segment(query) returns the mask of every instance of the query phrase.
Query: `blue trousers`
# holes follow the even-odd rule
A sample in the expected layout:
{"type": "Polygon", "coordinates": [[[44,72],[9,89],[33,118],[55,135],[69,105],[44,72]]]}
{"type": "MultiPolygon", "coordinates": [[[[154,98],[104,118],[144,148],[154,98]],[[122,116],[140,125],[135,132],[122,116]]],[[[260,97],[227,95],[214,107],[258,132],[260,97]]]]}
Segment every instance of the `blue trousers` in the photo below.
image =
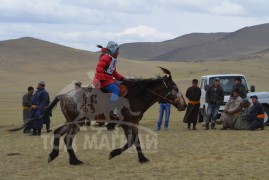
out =
{"type": "Polygon", "coordinates": [[[162,124],[162,121],[164,112],[165,110],[165,122],[164,127],[167,128],[168,128],[169,119],[170,115],[170,104],[168,103],[160,103],[159,116],[158,122],[157,125],[157,129],[160,129],[162,124]]]}
{"type": "Polygon", "coordinates": [[[119,87],[115,84],[110,84],[104,88],[105,90],[111,92],[112,93],[111,97],[111,101],[118,101],[120,93],[120,91],[119,87]]]}
{"type": "Polygon", "coordinates": [[[208,103],[207,114],[206,121],[207,125],[210,121],[210,120],[212,116],[212,121],[210,122],[214,123],[216,122],[218,113],[220,106],[220,105],[208,103]]]}

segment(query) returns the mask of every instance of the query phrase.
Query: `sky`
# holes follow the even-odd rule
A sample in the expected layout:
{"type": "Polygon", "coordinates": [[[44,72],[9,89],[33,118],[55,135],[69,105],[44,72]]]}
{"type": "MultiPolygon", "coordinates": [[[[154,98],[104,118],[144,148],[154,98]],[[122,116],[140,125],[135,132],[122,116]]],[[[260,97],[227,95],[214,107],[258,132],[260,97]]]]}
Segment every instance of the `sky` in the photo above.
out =
{"type": "Polygon", "coordinates": [[[120,44],[124,43],[139,42],[157,42],[175,38],[182,35],[197,32],[207,33],[216,32],[232,32],[247,26],[251,26],[269,22],[269,0],[134,0],[103,0],[99,1],[93,0],[0,0],[0,40],[6,40],[24,37],[32,37],[56,43],[75,48],[92,51],[97,51],[96,45],[99,44],[106,46],[107,42],[111,40],[120,44]]]}

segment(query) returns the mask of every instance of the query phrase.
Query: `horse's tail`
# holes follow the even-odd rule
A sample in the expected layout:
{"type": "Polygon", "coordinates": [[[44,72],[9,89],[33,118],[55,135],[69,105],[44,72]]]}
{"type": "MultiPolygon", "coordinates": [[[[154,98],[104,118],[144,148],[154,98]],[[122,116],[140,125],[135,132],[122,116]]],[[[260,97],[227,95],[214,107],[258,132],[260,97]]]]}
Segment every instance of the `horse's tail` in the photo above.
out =
{"type": "Polygon", "coordinates": [[[12,129],[10,129],[7,131],[13,132],[18,131],[24,128],[30,124],[32,122],[41,118],[46,114],[51,112],[52,110],[57,104],[61,99],[61,98],[60,94],[59,96],[56,96],[55,98],[49,105],[45,110],[43,114],[44,115],[42,115],[39,117],[30,119],[26,122],[20,127],[12,129]]]}

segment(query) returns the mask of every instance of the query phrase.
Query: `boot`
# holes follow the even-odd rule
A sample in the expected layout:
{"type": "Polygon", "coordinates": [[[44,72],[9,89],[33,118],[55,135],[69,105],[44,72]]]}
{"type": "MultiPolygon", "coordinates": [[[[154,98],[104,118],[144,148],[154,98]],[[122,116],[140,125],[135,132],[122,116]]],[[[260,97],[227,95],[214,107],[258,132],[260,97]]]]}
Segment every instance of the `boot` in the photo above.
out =
{"type": "Polygon", "coordinates": [[[41,129],[37,129],[36,133],[37,131],[36,135],[39,136],[41,135],[41,129]]]}
{"type": "Polygon", "coordinates": [[[227,128],[223,126],[221,130],[227,130],[227,128]]]}
{"type": "Polygon", "coordinates": [[[47,132],[51,132],[50,128],[50,124],[46,124],[46,128],[47,132]]]}
{"type": "Polygon", "coordinates": [[[193,130],[197,130],[196,127],[196,123],[193,123],[193,130]]]}
{"type": "Polygon", "coordinates": [[[191,128],[191,123],[188,123],[188,130],[192,129],[191,128]]]}
{"type": "Polygon", "coordinates": [[[23,133],[28,133],[28,128],[24,128],[23,133]]]}
{"type": "Polygon", "coordinates": [[[107,130],[110,131],[114,130],[116,125],[116,123],[108,123],[107,126],[107,130]]]}
{"type": "Polygon", "coordinates": [[[85,126],[91,126],[91,121],[90,120],[86,118],[85,121],[85,126]]]}
{"type": "Polygon", "coordinates": [[[206,123],[206,126],[205,130],[209,130],[209,123],[206,123]]]}
{"type": "Polygon", "coordinates": [[[114,110],[110,112],[111,116],[116,119],[120,118],[119,117],[118,113],[117,104],[119,102],[115,101],[112,101],[110,105],[110,108],[113,109],[114,109],[114,110]]]}
{"type": "Polygon", "coordinates": [[[31,135],[34,136],[38,135],[37,134],[37,129],[34,129],[33,127],[33,131],[31,135]]]}
{"type": "Polygon", "coordinates": [[[265,129],[265,125],[264,122],[261,126],[261,130],[264,130],[265,129]]]}
{"type": "Polygon", "coordinates": [[[211,129],[217,129],[215,127],[215,123],[211,123],[211,129]]]}

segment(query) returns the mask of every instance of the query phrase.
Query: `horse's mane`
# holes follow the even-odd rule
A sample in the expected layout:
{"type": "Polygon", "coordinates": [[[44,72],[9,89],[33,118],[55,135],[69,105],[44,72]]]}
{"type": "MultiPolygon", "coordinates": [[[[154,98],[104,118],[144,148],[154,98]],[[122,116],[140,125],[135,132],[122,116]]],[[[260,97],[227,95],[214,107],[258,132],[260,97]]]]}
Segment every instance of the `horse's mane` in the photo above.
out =
{"type": "Polygon", "coordinates": [[[150,87],[150,85],[155,85],[153,84],[160,83],[163,79],[163,77],[159,76],[155,77],[157,78],[140,79],[130,79],[124,80],[123,84],[126,85],[129,91],[131,90],[132,91],[134,90],[139,92],[144,91],[146,87],[150,87]]]}

